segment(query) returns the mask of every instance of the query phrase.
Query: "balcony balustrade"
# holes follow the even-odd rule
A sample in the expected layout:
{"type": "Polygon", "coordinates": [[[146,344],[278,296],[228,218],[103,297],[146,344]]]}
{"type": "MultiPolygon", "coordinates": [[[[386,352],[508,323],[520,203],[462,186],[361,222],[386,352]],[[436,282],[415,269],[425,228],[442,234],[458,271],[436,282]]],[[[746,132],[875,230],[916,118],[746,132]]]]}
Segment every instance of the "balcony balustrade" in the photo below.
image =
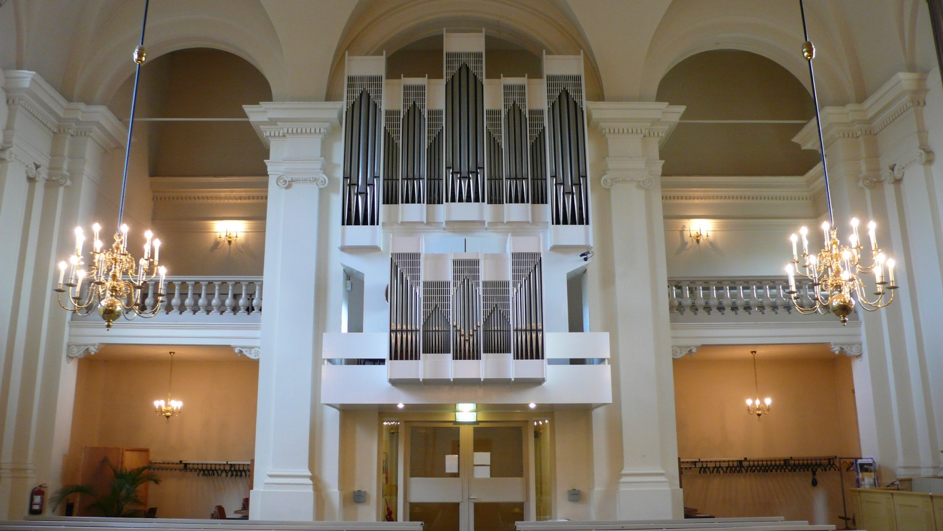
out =
{"type": "MultiPolygon", "coordinates": [[[[715,278],[669,278],[668,288],[669,308],[673,321],[678,315],[687,317],[718,315],[722,316],[799,315],[790,297],[786,292],[788,288],[788,279],[783,277],[715,278]]],[[[800,303],[806,302],[808,306],[814,306],[812,285],[808,284],[798,284],[800,303]]]]}

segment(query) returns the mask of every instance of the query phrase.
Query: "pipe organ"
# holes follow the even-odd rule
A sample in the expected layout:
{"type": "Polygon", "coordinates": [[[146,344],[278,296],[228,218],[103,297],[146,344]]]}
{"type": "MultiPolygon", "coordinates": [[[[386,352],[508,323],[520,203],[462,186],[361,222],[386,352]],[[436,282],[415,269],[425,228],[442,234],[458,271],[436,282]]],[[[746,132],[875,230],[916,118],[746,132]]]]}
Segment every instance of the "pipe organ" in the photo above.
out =
{"type": "Polygon", "coordinates": [[[484,33],[448,33],[444,34],[443,79],[415,78],[386,79],[386,57],[347,57],[347,105],[344,111],[344,166],[342,248],[380,248],[382,228],[422,224],[442,227],[457,223],[504,227],[518,223],[547,229],[550,248],[591,248],[590,197],[586,142],[586,119],[582,56],[543,56],[544,79],[486,76],[484,33]]]}
{"type": "Polygon", "coordinates": [[[393,236],[388,294],[390,312],[389,361],[393,379],[423,378],[482,379],[489,377],[541,377],[544,363],[543,288],[542,260],[539,237],[511,237],[508,253],[422,253],[422,238],[393,236]]]}

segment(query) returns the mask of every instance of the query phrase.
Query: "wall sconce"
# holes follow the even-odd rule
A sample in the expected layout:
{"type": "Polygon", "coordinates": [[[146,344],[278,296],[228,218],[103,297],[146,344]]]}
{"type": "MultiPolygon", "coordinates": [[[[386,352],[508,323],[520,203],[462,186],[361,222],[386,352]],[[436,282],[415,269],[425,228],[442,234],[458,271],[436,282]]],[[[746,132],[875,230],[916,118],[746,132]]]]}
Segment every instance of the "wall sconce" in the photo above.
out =
{"type": "Polygon", "coordinates": [[[710,234],[710,223],[706,220],[691,220],[688,229],[690,239],[694,242],[699,245],[702,239],[707,240],[710,234]]]}
{"type": "Polygon", "coordinates": [[[242,224],[234,221],[222,221],[217,223],[216,229],[219,242],[225,241],[231,248],[234,241],[237,240],[242,232],[242,224]]]}

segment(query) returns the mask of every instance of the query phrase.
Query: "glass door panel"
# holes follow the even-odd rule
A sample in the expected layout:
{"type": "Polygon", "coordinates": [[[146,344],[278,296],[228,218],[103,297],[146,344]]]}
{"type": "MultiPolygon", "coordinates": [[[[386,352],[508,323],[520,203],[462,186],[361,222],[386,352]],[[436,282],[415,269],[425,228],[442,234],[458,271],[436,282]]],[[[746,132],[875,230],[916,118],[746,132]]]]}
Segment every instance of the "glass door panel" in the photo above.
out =
{"type": "Polygon", "coordinates": [[[516,522],[525,520],[523,503],[484,503],[476,502],[474,505],[474,531],[514,531],[516,522]]]}
{"type": "Polygon", "coordinates": [[[423,522],[423,531],[461,531],[460,503],[418,503],[414,502],[409,504],[409,521],[419,521],[423,522]]]}
{"type": "Polygon", "coordinates": [[[459,478],[459,449],[460,427],[419,427],[410,427],[410,478],[459,478]]]}

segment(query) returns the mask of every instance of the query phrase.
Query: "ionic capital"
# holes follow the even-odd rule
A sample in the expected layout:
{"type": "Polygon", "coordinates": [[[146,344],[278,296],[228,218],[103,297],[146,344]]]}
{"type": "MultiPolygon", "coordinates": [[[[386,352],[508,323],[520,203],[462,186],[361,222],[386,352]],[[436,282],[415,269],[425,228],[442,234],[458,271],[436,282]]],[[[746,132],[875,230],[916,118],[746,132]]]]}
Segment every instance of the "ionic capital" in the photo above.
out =
{"type": "Polygon", "coordinates": [[[233,345],[232,347],[237,355],[246,357],[253,360],[259,360],[261,355],[261,351],[260,347],[244,346],[237,346],[233,345]]]}

